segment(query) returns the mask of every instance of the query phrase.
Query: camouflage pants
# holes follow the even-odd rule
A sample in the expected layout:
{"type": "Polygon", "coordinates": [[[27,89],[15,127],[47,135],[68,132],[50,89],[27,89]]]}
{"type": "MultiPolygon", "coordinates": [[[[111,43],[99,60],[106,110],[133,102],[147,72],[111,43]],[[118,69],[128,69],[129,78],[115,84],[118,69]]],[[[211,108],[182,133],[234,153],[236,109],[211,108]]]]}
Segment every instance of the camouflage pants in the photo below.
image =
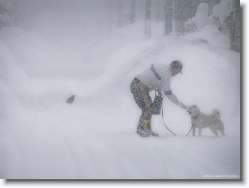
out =
{"type": "Polygon", "coordinates": [[[163,98],[159,96],[155,96],[154,102],[152,102],[152,100],[149,94],[149,88],[142,83],[139,79],[135,78],[132,82],[130,88],[137,105],[139,106],[142,111],[142,114],[140,118],[146,119],[147,120],[151,120],[152,115],[155,115],[160,114],[163,98]]]}

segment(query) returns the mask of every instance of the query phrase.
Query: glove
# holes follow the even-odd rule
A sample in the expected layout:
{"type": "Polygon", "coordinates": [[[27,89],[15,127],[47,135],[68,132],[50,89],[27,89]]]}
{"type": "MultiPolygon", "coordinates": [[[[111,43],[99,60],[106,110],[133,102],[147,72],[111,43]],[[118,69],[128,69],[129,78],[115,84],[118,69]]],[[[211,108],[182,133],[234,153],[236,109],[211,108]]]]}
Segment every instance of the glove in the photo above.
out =
{"type": "Polygon", "coordinates": [[[184,109],[187,109],[187,106],[180,102],[179,102],[178,106],[179,106],[184,109]]]}

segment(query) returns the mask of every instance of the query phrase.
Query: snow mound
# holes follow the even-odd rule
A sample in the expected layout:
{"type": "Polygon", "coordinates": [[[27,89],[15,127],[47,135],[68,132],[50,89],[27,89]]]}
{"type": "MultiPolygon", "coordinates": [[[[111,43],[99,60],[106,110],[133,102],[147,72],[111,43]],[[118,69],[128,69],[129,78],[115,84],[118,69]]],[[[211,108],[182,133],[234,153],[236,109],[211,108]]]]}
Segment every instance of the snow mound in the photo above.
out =
{"type": "Polygon", "coordinates": [[[195,44],[203,44],[207,43],[215,47],[223,48],[225,49],[229,49],[230,47],[230,41],[228,37],[221,32],[219,31],[218,27],[217,27],[213,25],[206,25],[203,30],[199,32],[187,34],[184,38],[191,40],[195,44]],[[205,42],[199,42],[201,41],[207,41],[205,42]]]}

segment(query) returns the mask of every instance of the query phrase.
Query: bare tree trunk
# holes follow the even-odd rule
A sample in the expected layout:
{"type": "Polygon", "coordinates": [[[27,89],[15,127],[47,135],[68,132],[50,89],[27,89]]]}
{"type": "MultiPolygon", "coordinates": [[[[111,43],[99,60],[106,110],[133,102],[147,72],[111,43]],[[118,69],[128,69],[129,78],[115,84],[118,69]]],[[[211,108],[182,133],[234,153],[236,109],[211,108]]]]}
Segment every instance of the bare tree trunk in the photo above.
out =
{"type": "Polygon", "coordinates": [[[136,4],[136,0],[132,0],[131,3],[131,10],[130,21],[131,25],[133,23],[135,23],[135,16],[136,4]]]}
{"type": "Polygon", "coordinates": [[[160,21],[161,15],[162,14],[161,9],[162,8],[160,0],[156,0],[155,9],[155,18],[156,22],[160,21]]]}
{"type": "Polygon", "coordinates": [[[118,27],[122,27],[123,23],[123,19],[122,16],[123,18],[122,5],[122,0],[119,0],[118,3],[118,27]]]}
{"type": "Polygon", "coordinates": [[[149,39],[151,35],[151,0],[146,0],[146,5],[145,20],[145,39],[149,39]]]}
{"type": "Polygon", "coordinates": [[[112,28],[112,0],[107,0],[107,4],[108,18],[107,23],[108,21],[108,33],[110,33],[112,28]]]}
{"type": "Polygon", "coordinates": [[[172,22],[173,16],[172,3],[173,5],[172,0],[166,0],[166,3],[164,8],[165,12],[165,35],[169,35],[172,31],[172,22]]]}

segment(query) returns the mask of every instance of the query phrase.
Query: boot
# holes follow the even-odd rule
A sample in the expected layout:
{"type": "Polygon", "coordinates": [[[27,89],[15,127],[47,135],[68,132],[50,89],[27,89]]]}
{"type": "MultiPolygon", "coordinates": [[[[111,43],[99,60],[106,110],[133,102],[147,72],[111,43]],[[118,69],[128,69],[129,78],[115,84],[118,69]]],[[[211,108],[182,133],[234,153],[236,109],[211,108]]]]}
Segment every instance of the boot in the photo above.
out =
{"type": "Polygon", "coordinates": [[[160,135],[152,131],[151,126],[151,122],[150,120],[145,129],[145,130],[148,134],[149,132],[149,136],[150,135],[157,137],[160,135]]]}
{"type": "Polygon", "coordinates": [[[148,123],[149,122],[147,120],[140,118],[138,123],[137,130],[137,134],[138,134],[142,137],[147,137],[151,134],[147,133],[147,131],[145,129],[148,123]],[[145,122],[146,120],[147,122],[145,122]]]}

